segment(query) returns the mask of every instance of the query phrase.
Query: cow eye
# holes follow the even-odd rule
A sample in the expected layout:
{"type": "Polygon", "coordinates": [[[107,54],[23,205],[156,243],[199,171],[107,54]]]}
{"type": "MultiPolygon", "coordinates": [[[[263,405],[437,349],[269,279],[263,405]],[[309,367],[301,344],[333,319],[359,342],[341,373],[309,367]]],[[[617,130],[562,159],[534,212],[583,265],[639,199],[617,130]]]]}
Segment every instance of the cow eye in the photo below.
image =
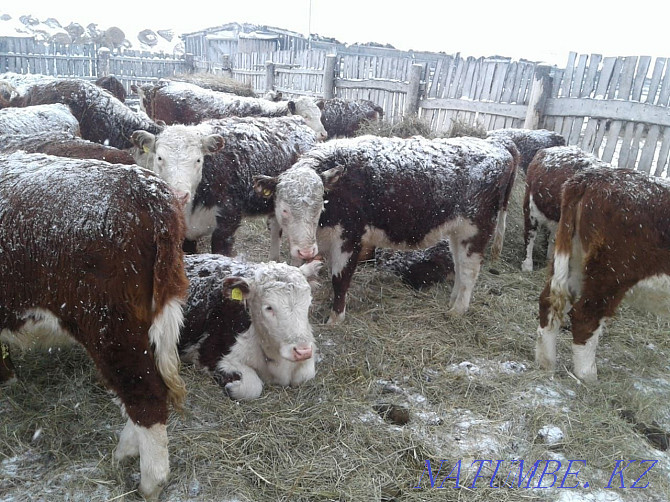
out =
{"type": "Polygon", "coordinates": [[[267,304],[264,308],[266,312],[273,312],[273,310],[272,306],[268,305],[267,304]]]}
{"type": "Polygon", "coordinates": [[[201,160],[199,157],[196,162],[199,164],[200,162],[201,164],[201,160]]]}
{"type": "Polygon", "coordinates": [[[156,158],[160,161],[161,161],[164,159],[160,156],[159,156],[156,158]]]}

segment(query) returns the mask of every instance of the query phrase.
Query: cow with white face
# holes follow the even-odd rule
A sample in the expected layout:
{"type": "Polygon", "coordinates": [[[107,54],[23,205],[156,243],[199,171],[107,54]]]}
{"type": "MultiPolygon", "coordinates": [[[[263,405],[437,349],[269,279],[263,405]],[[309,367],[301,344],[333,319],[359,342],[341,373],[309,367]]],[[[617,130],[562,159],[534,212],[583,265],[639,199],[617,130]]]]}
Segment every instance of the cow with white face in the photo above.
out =
{"type": "MultiPolygon", "coordinates": [[[[226,119],[212,120],[195,126],[169,125],[158,136],[138,130],[131,136],[136,146],[135,156],[138,164],[153,170],[185,199],[186,239],[184,250],[195,253],[197,239],[211,235],[211,251],[218,254],[233,255],[234,235],[243,218],[249,216],[272,215],[274,208],[273,199],[265,193],[254,190],[254,176],[275,176],[291,167],[302,154],[316,145],[316,136],[300,117],[265,118],[259,117],[235,117],[226,119]]],[[[275,240],[269,257],[273,260],[279,260],[279,232],[274,232],[275,240]]],[[[271,222],[271,228],[278,227],[271,222]]]]}
{"type": "Polygon", "coordinates": [[[274,218],[270,220],[270,228],[273,242],[279,243],[279,239],[284,231],[288,238],[291,257],[294,264],[316,257],[318,250],[316,234],[320,217],[324,207],[324,194],[337,180],[343,169],[338,167],[319,174],[312,167],[301,166],[295,166],[275,177],[265,176],[254,176],[255,189],[266,197],[274,199],[274,218]]]}
{"type": "Polygon", "coordinates": [[[297,386],[314,377],[316,348],[308,316],[312,299],[310,283],[314,282],[322,265],[321,261],[313,261],[298,268],[282,263],[248,263],[231,258],[210,254],[186,255],[185,266],[190,283],[189,297],[184,312],[185,322],[182,330],[179,348],[182,359],[208,371],[233,399],[252,399],[260,396],[264,383],[285,386],[297,386]]]}

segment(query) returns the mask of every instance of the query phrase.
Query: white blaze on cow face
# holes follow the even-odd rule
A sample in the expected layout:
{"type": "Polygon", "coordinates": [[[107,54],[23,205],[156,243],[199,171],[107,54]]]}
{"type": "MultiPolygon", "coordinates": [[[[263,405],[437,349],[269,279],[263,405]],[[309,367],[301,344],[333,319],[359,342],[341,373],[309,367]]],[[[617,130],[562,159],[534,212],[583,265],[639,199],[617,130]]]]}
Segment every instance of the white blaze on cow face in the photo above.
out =
{"type": "Polygon", "coordinates": [[[289,110],[292,114],[300,116],[304,118],[306,124],[316,132],[317,140],[322,141],[327,138],[327,133],[321,121],[322,112],[313,99],[306,97],[301,97],[289,102],[289,110]]]}
{"type": "Polygon", "coordinates": [[[202,178],[202,170],[205,156],[217,152],[223,147],[224,141],[220,135],[205,135],[192,127],[180,125],[169,126],[157,136],[144,131],[135,131],[132,136],[132,141],[141,151],[138,155],[143,156],[142,165],[152,170],[172,187],[180,201],[186,205],[190,203],[202,178]]]}

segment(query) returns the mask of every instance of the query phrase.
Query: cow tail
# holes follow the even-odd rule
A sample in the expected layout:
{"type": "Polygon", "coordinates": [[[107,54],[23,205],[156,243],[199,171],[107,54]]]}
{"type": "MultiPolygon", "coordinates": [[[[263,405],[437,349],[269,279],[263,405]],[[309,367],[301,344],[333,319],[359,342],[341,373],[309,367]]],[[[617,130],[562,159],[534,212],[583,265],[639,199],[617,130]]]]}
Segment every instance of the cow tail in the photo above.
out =
{"type": "Polygon", "coordinates": [[[556,314],[561,315],[565,308],[567,302],[572,303],[576,292],[571,290],[571,277],[575,259],[581,259],[575,255],[577,250],[581,255],[581,243],[575,234],[578,227],[581,208],[581,201],[587,185],[580,183],[572,183],[569,179],[563,186],[561,200],[561,214],[556,234],[552,270],[552,276],[550,290],[552,309],[556,314]]]}
{"type": "Polygon", "coordinates": [[[183,305],[188,292],[188,280],[184,269],[182,245],[184,234],[184,224],[180,209],[175,202],[171,210],[163,214],[163,220],[160,227],[156,229],[156,260],[154,264],[153,291],[154,314],[152,324],[149,331],[149,337],[154,349],[154,355],[157,368],[168,389],[168,399],[177,410],[181,410],[186,394],[185,384],[179,373],[180,365],[178,346],[180,331],[184,322],[183,305]]]}
{"type": "Polygon", "coordinates": [[[519,158],[518,152],[515,147],[510,147],[510,152],[512,155],[512,160],[508,165],[501,180],[500,193],[501,194],[498,206],[499,207],[493,241],[491,249],[491,261],[497,261],[502,251],[506,226],[506,221],[508,205],[511,195],[515,180],[519,158]]]}

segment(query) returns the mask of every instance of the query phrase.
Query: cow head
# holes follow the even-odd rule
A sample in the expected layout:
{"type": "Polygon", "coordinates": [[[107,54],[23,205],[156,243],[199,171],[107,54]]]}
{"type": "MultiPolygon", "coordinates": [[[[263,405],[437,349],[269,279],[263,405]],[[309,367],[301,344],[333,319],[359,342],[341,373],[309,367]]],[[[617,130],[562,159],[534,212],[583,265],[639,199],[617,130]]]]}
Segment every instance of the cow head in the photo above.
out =
{"type": "Polygon", "coordinates": [[[313,357],[316,348],[308,316],[312,299],[310,282],[315,280],[322,265],[321,261],[313,261],[298,268],[283,263],[269,262],[256,268],[253,277],[230,276],[224,279],[223,288],[223,297],[244,301],[252,321],[252,325],[266,358],[276,360],[280,358],[294,362],[304,361],[313,357]]]}
{"type": "Polygon", "coordinates": [[[153,171],[170,185],[182,203],[187,204],[191,201],[202,178],[202,170],[205,155],[210,155],[220,150],[224,144],[223,137],[215,134],[209,135],[202,134],[196,128],[180,125],[167,127],[157,136],[142,130],[135,131],[130,138],[137,149],[134,153],[135,159],[138,164],[153,171]]]}
{"type": "Polygon", "coordinates": [[[327,138],[327,133],[321,121],[321,110],[312,98],[302,96],[296,99],[288,101],[287,105],[291,114],[298,115],[303,117],[307,125],[315,131],[317,136],[317,140],[322,141],[327,138]]]}
{"type": "Polygon", "coordinates": [[[300,260],[309,260],[315,257],[318,251],[316,236],[320,215],[324,208],[324,192],[330,189],[337,181],[343,171],[343,167],[336,167],[322,173],[317,173],[312,167],[296,165],[276,177],[260,176],[254,176],[254,187],[256,191],[266,198],[274,198],[275,216],[282,229],[282,233],[287,236],[289,242],[291,257],[300,260]]]}

